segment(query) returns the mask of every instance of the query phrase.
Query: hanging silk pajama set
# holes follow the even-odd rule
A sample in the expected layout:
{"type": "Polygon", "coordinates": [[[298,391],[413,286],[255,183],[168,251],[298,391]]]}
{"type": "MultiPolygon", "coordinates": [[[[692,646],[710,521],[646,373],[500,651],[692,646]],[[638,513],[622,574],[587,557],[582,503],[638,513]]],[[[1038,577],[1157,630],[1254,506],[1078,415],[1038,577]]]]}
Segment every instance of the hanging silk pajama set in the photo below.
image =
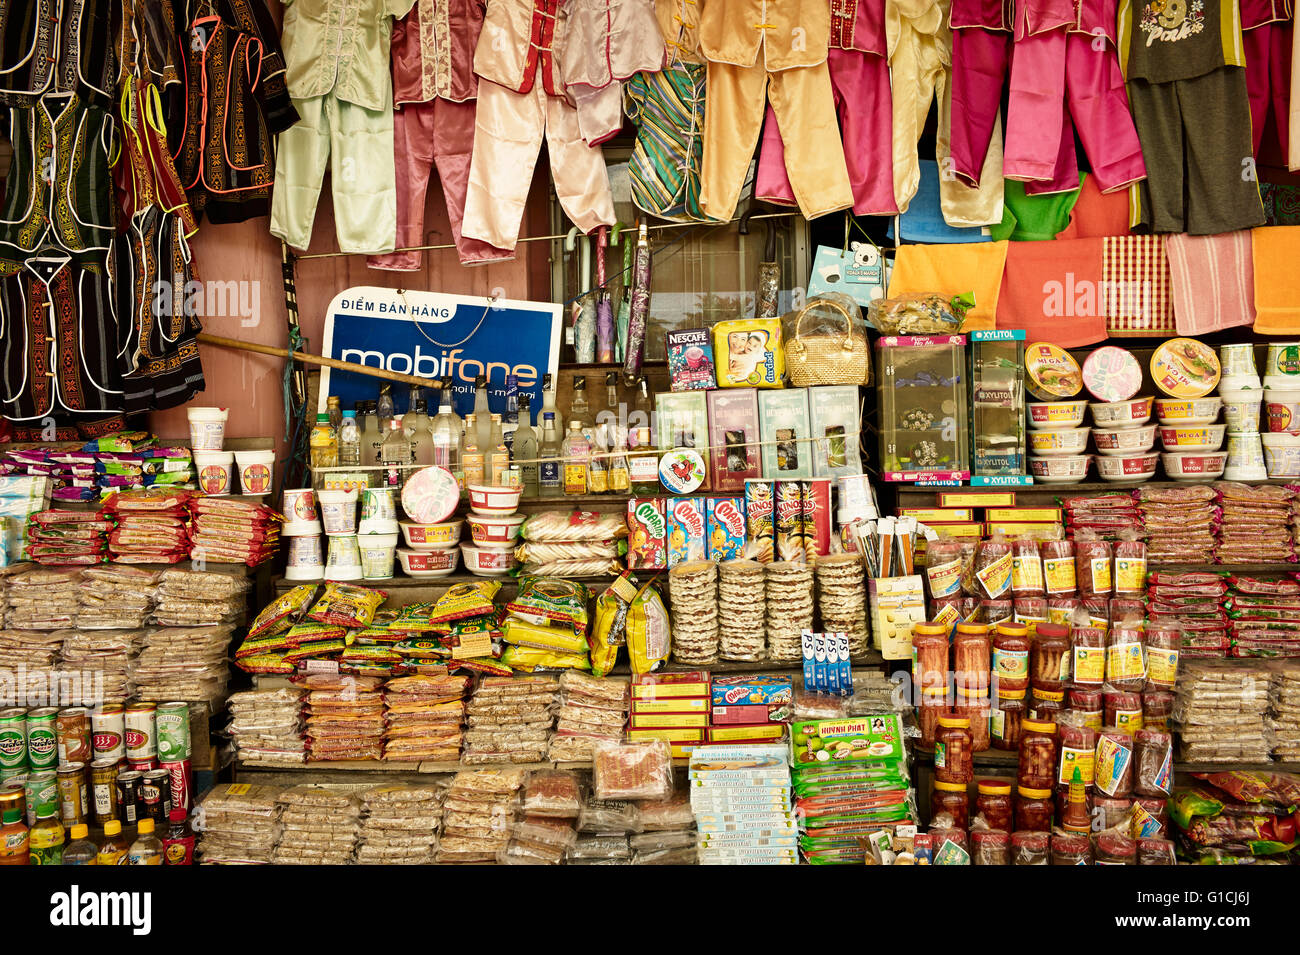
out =
{"type": "Polygon", "coordinates": [[[1245,70],[1252,125],[1252,142],[1254,154],[1257,159],[1270,105],[1272,109],[1282,155],[1287,157],[1289,148],[1289,122],[1293,25],[1293,8],[1290,0],[1241,0],[1240,7],[1246,64],[1245,70]]]}

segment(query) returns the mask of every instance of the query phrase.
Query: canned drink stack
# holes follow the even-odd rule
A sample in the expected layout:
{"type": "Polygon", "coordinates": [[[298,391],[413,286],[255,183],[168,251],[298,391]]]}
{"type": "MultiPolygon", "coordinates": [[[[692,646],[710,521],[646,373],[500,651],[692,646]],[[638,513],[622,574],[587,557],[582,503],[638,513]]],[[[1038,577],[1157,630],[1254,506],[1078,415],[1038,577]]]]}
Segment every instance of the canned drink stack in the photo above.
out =
{"type": "Polygon", "coordinates": [[[83,707],[69,707],[59,711],[56,721],[56,737],[59,765],[80,763],[87,765],[94,760],[91,731],[90,711],[83,707]]]}
{"type": "Polygon", "coordinates": [[[120,704],[104,704],[98,712],[91,715],[93,753],[96,761],[107,758],[117,761],[125,759],[125,718],[124,707],[120,704]]]}
{"type": "Polygon", "coordinates": [[[134,703],[126,707],[124,712],[125,748],[128,760],[135,761],[147,759],[156,755],[155,703],[134,703]]]}
{"type": "Polygon", "coordinates": [[[54,706],[30,710],[27,715],[27,736],[28,764],[32,770],[52,770],[58,763],[58,755],[56,731],[56,723],[58,711],[54,706]]]}
{"type": "Polygon", "coordinates": [[[187,760],[192,756],[188,704],[181,702],[170,702],[157,705],[155,719],[156,751],[159,762],[163,764],[187,760]]]}
{"type": "Polygon", "coordinates": [[[26,710],[21,708],[0,709],[0,781],[26,774],[28,765],[27,758],[26,710]]]}

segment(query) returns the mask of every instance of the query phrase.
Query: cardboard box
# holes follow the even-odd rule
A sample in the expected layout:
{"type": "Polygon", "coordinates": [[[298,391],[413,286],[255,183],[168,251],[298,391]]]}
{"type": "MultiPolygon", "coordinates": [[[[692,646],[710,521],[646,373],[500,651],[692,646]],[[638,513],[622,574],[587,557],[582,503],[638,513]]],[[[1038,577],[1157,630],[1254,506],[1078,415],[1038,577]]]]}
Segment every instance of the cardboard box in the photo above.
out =
{"type": "Polygon", "coordinates": [[[736,742],[778,740],[784,738],[786,728],[784,724],[778,723],[766,723],[755,725],[717,726],[711,727],[708,731],[708,742],[736,742]]]}
{"type": "Polygon", "coordinates": [[[1043,522],[1060,523],[1062,516],[1062,508],[1052,507],[991,508],[986,509],[985,518],[986,522],[1043,522]]]}
{"type": "Polygon", "coordinates": [[[630,726],[634,729],[707,728],[710,724],[710,713],[654,713],[632,712],[630,726]]]}
{"type": "Polygon", "coordinates": [[[627,734],[628,740],[638,740],[653,739],[662,740],[671,744],[698,743],[704,742],[706,730],[700,729],[691,729],[676,728],[672,729],[643,729],[629,730],[627,734]]]}
{"type": "Polygon", "coordinates": [[[711,706],[710,701],[707,697],[678,697],[661,700],[632,699],[632,714],[709,714],[711,706]]]}
{"type": "Polygon", "coordinates": [[[939,506],[944,508],[953,507],[1014,507],[1016,498],[1015,492],[1000,492],[942,491],[937,494],[939,506]]]}
{"type": "Polygon", "coordinates": [[[764,704],[769,705],[792,704],[793,690],[791,678],[758,674],[740,675],[715,675],[712,681],[711,698],[714,706],[728,706],[746,704],[764,704]]]}
{"type": "Polygon", "coordinates": [[[768,705],[764,704],[748,704],[732,706],[714,706],[712,710],[712,725],[722,726],[767,723],[789,722],[792,718],[792,706],[787,704],[768,705]]]}
{"type": "Polygon", "coordinates": [[[698,670],[676,672],[640,674],[632,676],[631,687],[631,698],[636,699],[656,700],[679,697],[708,697],[710,692],[710,675],[708,671],[698,670]]]}
{"type": "Polygon", "coordinates": [[[926,524],[937,523],[958,523],[975,521],[974,509],[968,508],[932,508],[906,507],[897,509],[898,516],[912,517],[926,524]]]}

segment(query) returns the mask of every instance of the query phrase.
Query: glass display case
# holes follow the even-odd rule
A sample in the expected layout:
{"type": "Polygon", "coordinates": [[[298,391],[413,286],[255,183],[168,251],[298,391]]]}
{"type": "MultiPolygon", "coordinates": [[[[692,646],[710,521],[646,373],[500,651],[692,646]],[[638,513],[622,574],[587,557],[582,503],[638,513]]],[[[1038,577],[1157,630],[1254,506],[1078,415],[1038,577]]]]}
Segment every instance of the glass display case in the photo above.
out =
{"type": "Polygon", "coordinates": [[[986,330],[970,332],[969,339],[971,393],[971,485],[1030,484],[1026,471],[1024,330],[986,330]]]}
{"type": "Polygon", "coordinates": [[[965,335],[942,336],[886,336],[877,341],[879,375],[877,381],[880,411],[881,469],[883,480],[899,482],[967,480],[970,476],[969,463],[965,335]]]}

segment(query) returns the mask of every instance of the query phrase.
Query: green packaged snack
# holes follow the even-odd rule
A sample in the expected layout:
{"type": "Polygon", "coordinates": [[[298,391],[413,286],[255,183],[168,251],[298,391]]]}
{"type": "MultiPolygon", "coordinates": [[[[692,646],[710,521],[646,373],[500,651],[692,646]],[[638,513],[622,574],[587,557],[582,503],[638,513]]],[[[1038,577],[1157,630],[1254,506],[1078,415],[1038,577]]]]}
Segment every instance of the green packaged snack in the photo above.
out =
{"type": "Polygon", "coordinates": [[[345,641],[341,639],[327,639],[304,643],[286,652],[283,657],[286,662],[295,663],[311,658],[320,657],[337,653],[345,649],[345,641]]]}
{"type": "Polygon", "coordinates": [[[526,622],[545,626],[559,624],[569,624],[579,636],[585,633],[587,625],[587,605],[590,595],[586,587],[580,583],[560,578],[540,577],[527,577],[521,579],[516,597],[507,604],[507,611],[526,622]]]}

